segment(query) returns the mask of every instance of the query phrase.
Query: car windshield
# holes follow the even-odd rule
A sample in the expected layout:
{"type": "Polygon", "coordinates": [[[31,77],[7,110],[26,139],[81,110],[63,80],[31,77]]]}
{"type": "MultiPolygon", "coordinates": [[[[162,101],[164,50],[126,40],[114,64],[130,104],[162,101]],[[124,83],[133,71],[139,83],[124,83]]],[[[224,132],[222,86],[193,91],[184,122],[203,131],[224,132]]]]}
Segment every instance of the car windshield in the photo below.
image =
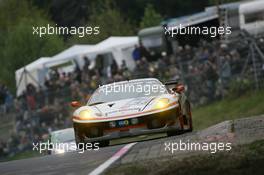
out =
{"type": "Polygon", "coordinates": [[[156,80],[149,80],[147,81],[129,81],[117,83],[114,83],[102,86],[97,89],[91,97],[88,103],[88,105],[98,104],[101,103],[115,101],[132,98],[142,97],[151,96],[159,96],[159,95],[168,93],[164,85],[160,82],[156,80]]]}

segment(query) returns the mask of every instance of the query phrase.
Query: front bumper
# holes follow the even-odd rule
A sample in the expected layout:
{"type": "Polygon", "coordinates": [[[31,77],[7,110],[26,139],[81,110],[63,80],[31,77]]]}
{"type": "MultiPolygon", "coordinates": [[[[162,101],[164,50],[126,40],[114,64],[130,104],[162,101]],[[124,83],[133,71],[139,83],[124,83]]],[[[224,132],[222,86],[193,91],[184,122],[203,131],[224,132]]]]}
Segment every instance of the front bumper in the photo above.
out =
{"type": "Polygon", "coordinates": [[[89,143],[90,142],[95,142],[107,140],[120,139],[118,138],[130,137],[142,135],[153,134],[157,133],[161,133],[171,131],[180,131],[181,129],[180,125],[174,125],[172,126],[165,126],[161,128],[153,129],[131,129],[128,131],[120,131],[112,132],[106,135],[99,137],[91,138],[87,138],[86,137],[85,142],[89,143]]]}
{"type": "Polygon", "coordinates": [[[178,117],[179,117],[180,112],[178,107],[175,107],[175,108],[159,113],[138,117],[134,117],[138,119],[138,123],[136,125],[132,125],[132,124],[127,127],[119,127],[111,128],[110,126],[110,122],[88,123],[75,123],[74,121],[74,126],[75,132],[76,132],[83,137],[85,142],[95,142],[99,141],[110,140],[126,137],[131,137],[135,136],[142,135],[172,131],[180,130],[181,129],[178,117]],[[92,128],[98,128],[100,132],[99,131],[97,136],[92,136],[91,132],[92,128]],[[156,126],[152,125],[152,121],[158,122],[159,126],[156,126]]]}

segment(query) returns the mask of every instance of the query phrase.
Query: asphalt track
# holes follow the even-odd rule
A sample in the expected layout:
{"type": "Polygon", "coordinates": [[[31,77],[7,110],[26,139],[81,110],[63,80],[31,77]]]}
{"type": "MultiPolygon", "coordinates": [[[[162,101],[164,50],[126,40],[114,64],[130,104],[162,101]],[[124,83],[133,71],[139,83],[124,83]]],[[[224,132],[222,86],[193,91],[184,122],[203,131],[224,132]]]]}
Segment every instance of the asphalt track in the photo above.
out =
{"type": "MultiPolygon", "coordinates": [[[[83,175],[87,175],[93,172],[97,168],[108,160],[120,150],[124,147],[130,143],[121,144],[107,147],[103,147],[96,151],[86,151],[83,153],[74,152],[64,153],[66,154],[51,155],[21,160],[17,160],[8,162],[0,163],[0,175],[37,175],[58,175],[56,174],[73,175],[77,174],[83,175]]],[[[192,133],[188,133],[177,136],[160,138],[160,135],[156,136],[146,136],[142,138],[123,139],[122,142],[128,141],[134,143],[136,143],[131,141],[140,140],[133,148],[129,151],[132,152],[132,160],[130,155],[123,160],[130,162],[143,159],[149,156],[146,154],[149,153],[155,155],[157,151],[163,151],[162,145],[166,142],[178,139],[188,138],[188,137],[196,135],[196,131],[192,133]],[[156,147],[156,150],[153,150],[152,147],[156,147]]]]}
{"type": "MultiPolygon", "coordinates": [[[[38,174],[49,175],[58,175],[56,174],[72,175],[77,174],[86,175],[90,173],[105,162],[105,161],[109,159],[116,153],[124,147],[130,143],[126,143],[124,144],[115,145],[107,147],[103,147],[96,151],[94,150],[88,151],[84,151],[84,153],[73,152],[69,152],[64,154],[52,155],[48,155],[40,157],[33,158],[13,161],[0,163],[0,175],[34,175],[38,174]]],[[[150,139],[156,138],[161,136],[159,135],[156,136],[147,136],[143,138],[135,138],[127,139],[128,142],[131,142],[135,140],[150,139]]],[[[123,142],[126,140],[122,140],[118,142],[123,142]]]]}
{"type": "MultiPolygon", "coordinates": [[[[153,158],[157,160],[162,157],[171,156],[179,156],[185,152],[176,152],[176,154],[172,154],[164,149],[164,143],[173,142],[177,142],[180,140],[190,141],[188,140],[197,141],[229,141],[235,144],[239,144],[260,139],[264,139],[264,115],[261,116],[253,117],[246,119],[234,121],[226,121],[213,126],[201,131],[193,132],[171,137],[153,138],[155,137],[143,137],[143,139],[147,139],[147,141],[142,141],[138,142],[119,160],[113,163],[117,166],[123,163],[129,163],[153,158]]],[[[0,175],[40,175],[57,175],[55,174],[72,175],[77,174],[86,175],[92,172],[110,159],[124,148],[128,143],[101,148],[97,151],[86,151],[83,153],[73,152],[56,155],[50,155],[27,159],[0,163],[0,175]]],[[[134,140],[129,140],[130,142],[134,142],[134,140]]]]}
{"type": "Polygon", "coordinates": [[[72,152],[64,154],[54,155],[49,155],[30,159],[18,160],[9,162],[1,163],[0,166],[0,175],[15,175],[17,174],[22,175],[26,175],[47,174],[45,175],[62,174],[68,175],[77,174],[86,174],[86,175],[113,155],[117,151],[122,148],[122,145],[113,146],[109,147],[101,148],[97,151],[85,151],[84,153],[72,152]]]}

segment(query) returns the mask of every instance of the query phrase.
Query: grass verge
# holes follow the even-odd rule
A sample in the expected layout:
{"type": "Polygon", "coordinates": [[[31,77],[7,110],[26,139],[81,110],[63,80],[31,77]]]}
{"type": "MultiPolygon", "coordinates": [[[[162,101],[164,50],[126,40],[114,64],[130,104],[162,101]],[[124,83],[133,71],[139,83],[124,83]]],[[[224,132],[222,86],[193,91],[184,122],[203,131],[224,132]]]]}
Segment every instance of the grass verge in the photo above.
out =
{"type": "Polygon", "coordinates": [[[42,156],[43,155],[36,151],[31,150],[33,151],[27,151],[15,154],[14,156],[9,157],[3,161],[11,161],[15,160],[24,159],[36,157],[42,156]]]}
{"type": "Polygon", "coordinates": [[[198,130],[206,128],[210,126],[226,120],[238,119],[239,118],[248,117],[261,114],[264,114],[264,91],[260,91],[256,92],[249,92],[246,94],[237,98],[227,98],[223,100],[204,106],[202,106],[198,107],[193,110],[193,116],[194,130],[198,130]]]}

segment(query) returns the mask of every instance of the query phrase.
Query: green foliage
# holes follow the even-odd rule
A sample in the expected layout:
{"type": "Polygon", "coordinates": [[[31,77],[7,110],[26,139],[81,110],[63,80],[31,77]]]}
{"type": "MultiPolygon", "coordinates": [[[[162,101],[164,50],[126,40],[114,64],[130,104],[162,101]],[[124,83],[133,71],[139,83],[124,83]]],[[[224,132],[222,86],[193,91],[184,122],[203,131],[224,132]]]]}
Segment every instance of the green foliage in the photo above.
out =
{"type": "Polygon", "coordinates": [[[140,28],[152,27],[153,26],[159,25],[162,21],[162,16],[157,12],[155,10],[153,6],[154,5],[148,4],[145,9],[144,15],[140,23],[140,28]]]}
{"type": "Polygon", "coordinates": [[[38,35],[33,35],[33,27],[41,26],[45,26],[49,23],[52,26],[52,22],[41,11],[36,8],[31,6],[31,4],[24,0],[14,0],[6,1],[6,0],[1,3],[0,9],[1,13],[0,18],[0,29],[3,34],[1,38],[0,49],[1,56],[0,75],[0,79],[6,84],[10,87],[14,88],[15,83],[14,74],[15,70],[41,57],[46,56],[51,56],[58,52],[62,50],[64,46],[63,39],[56,36],[44,36],[40,38],[38,35]],[[4,18],[5,15],[8,18],[4,18]]]}
{"type": "Polygon", "coordinates": [[[50,56],[54,54],[58,51],[62,49],[63,43],[61,39],[56,36],[52,36],[46,35],[41,37],[41,38],[37,35],[32,35],[33,31],[32,26],[42,26],[46,25],[47,21],[40,19],[36,21],[28,19],[22,19],[17,25],[16,27],[12,28],[10,34],[9,32],[5,40],[5,46],[3,50],[3,55],[7,65],[15,69],[19,68],[23,65],[27,64],[36,59],[42,56],[50,56]]]}
{"type": "Polygon", "coordinates": [[[130,21],[127,19],[125,19],[117,8],[115,4],[110,3],[110,1],[104,1],[104,3],[94,4],[92,7],[92,13],[88,21],[84,26],[93,26],[91,27],[99,26],[100,28],[100,34],[96,35],[92,35],[81,38],[77,36],[73,36],[73,37],[70,41],[70,43],[75,43],[94,44],[99,42],[111,36],[127,36],[135,34],[133,30],[134,27],[132,26],[130,21]]]}
{"type": "Polygon", "coordinates": [[[219,4],[228,3],[237,2],[241,0],[209,0],[209,4],[211,5],[215,5],[219,4]]]}

